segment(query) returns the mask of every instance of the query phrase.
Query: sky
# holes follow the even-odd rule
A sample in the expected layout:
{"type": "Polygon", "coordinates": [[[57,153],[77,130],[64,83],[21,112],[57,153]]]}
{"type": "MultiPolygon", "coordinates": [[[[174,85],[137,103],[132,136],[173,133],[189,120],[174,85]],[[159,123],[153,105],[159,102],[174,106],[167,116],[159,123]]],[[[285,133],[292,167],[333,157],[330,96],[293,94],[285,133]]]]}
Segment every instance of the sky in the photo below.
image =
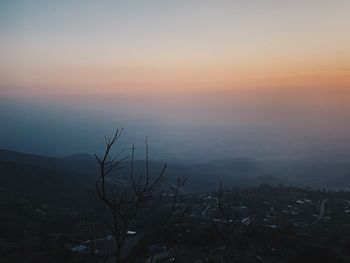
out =
{"type": "Polygon", "coordinates": [[[204,159],[236,155],[271,156],[298,155],[348,149],[344,141],[350,137],[350,38],[350,0],[325,1],[321,0],[297,1],[272,0],[230,1],[49,1],[12,1],[0,0],[0,86],[1,116],[4,127],[1,132],[0,147],[46,154],[65,154],[78,151],[95,151],[98,147],[98,138],[117,126],[129,127],[129,138],[137,141],[146,136],[152,136],[160,157],[187,158],[200,154],[204,159]],[[54,132],[59,140],[58,144],[49,139],[54,132]],[[292,146],[289,141],[298,141],[292,146]]]}

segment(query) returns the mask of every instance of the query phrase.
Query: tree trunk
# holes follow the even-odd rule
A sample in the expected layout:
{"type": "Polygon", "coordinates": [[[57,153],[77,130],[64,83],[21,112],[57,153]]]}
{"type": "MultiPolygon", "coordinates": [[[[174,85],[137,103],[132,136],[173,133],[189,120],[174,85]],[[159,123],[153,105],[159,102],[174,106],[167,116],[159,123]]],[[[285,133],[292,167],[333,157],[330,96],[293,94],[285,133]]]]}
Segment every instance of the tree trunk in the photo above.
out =
{"type": "Polygon", "coordinates": [[[115,254],[116,262],[114,263],[120,263],[122,262],[121,253],[121,246],[117,243],[116,242],[115,254]]]}

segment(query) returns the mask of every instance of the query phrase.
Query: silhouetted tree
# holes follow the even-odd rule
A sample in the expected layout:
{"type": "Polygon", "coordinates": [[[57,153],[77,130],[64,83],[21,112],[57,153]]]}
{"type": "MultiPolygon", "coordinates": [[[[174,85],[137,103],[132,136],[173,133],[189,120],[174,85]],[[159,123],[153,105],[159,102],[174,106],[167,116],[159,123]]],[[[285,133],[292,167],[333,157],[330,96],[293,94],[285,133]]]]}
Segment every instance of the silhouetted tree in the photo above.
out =
{"type": "Polygon", "coordinates": [[[118,129],[112,138],[105,137],[105,148],[104,153],[100,156],[95,155],[97,161],[99,165],[99,175],[95,187],[97,197],[103,204],[105,208],[105,212],[103,218],[104,223],[110,230],[115,242],[114,252],[115,251],[116,262],[120,263],[122,259],[122,249],[126,239],[128,230],[131,224],[135,222],[139,214],[140,210],[144,208],[147,202],[152,200],[156,191],[160,188],[167,165],[165,164],[156,176],[151,176],[149,166],[149,153],[147,139],[146,142],[146,150],[145,173],[135,176],[134,159],[135,148],[133,144],[130,159],[127,156],[120,157],[120,154],[113,157],[111,155],[111,150],[119,138],[123,131],[118,129]],[[117,182],[113,182],[109,176],[116,173],[127,159],[130,160],[130,170],[127,176],[121,176],[117,182]]]}

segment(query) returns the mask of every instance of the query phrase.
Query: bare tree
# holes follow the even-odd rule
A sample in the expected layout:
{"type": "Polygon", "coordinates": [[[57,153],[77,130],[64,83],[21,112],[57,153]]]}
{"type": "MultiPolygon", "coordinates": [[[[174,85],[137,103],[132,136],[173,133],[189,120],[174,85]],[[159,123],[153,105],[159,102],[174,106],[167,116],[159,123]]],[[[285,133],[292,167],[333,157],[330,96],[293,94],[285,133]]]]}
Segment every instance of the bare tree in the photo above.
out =
{"type": "Polygon", "coordinates": [[[246,251],[242,248],[237,250],[237,246],[245,244],[244,237],[242,240],[242,234],[245,230],[244,231],[245,226],[252,227],[252,220],[253,216],[252,209],[251,198],[248,190],[244,191],[238,191],[238,189],[223,189],[221,179],[219,178],[218,205],[219,210],[221,213],[225,227],[225,231],[223,237],[225,241],[225,245],[224,256],[226,258],[227,262],[231,262],[233,258],[239,258],[243,259],[246,255],[242,254],[246,251]],[[238,199],[241,195],[241,197],[246,197],[248,217],[243,221],[241,221],[241,217],[239,214],[238,203],[238,199]]]}
{"type": "Polygon", "coordinates": [[[116,262],[120,263],[122,259],[122,250],[127,236],[127,232],[131,224],[135,223],[140,212],[145,206],[148,201],[151,201],[156,191],[160,188],[167,165],[165,164],[156,176],[151,176],[149,165],[149,156],[148,143],[146,139],[146,162],[145,173],[135,176],[134,161],[135,147],[132,145],[131,156],[120,156],[120,154],[112,157],[111,150],[121,135],[123,130],[117,130],[112,138],[105,137],[105,150],[102,156],[95,155],[97,161],[99,165],[99,175],[95,187],[97,197],[103,204],[105,208],[104,221],[106,225],[110,230],[115,242],[115,252],[116,262]],[[126,160],[130,160],[130,170],[127,176],[119,176],[117,181],[112,181],[111,175],[115,176],[117,171],[121,169],[126,160]]]}
{"type": "MultiPolygon", "coordinates": [[[[223,189],[221,179],[219,179],[218,203],[218,206],[221,213],[224,221],[228,227],[229,227],[233,226],[235,222],[238,218],[237,211],[236,213],[234,209],[232,211],[232,208],[236,208],[238,204],[237,202],[239,197],[239,193],[236,189],[235,191],[231,190],[226,191],[223,189]]],[[[252,209],[250,194],[249,195],[248,189],[245,193],[247,199],[248,217],[248,225],[251,225],[253,216],[252,209]]]]}
{"type": "Polygon", "coordinates": [[[164,229],[170,229],[173,225],[174,224],[180,221],[183,216],[187,213],[188,207],[183,208],[180,214],[175,219],[173,222],[170,222],[173,217],[174,219],[174,214],[180,207],[178,202],[179,200],[179,195],[182,187],[185,185],[187,178],[177,178],[175,187],[174,188],[173,200],[172,200],[170,209],[164,221],[164,229]]]}
{"type": "Polygon", "coordinates": [[[218,205],[220,212],[221,213],[228,232],[234,225],[237,218],[237,215],[235,211],[231,209],[232,207],[231,208],[232,204],[234,207],[236,206],[238,194],[236,190],[234,193],[231,191],[224,191],[223,187],[222,186],[222,182],[220,178],[219,177],[219,182],[218,201],[218,205]]]}

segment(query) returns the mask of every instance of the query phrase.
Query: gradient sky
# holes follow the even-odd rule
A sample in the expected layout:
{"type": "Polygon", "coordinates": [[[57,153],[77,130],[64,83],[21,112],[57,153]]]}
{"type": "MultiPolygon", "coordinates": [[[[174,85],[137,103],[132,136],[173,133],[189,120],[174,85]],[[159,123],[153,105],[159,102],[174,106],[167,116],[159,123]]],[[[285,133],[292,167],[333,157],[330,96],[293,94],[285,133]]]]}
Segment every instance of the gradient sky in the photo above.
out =
{"type": "Polygon", "coordinates": [[[111,94],[150,92],[169,92],[181,89],[206,89],[221,88],[230,89],[246,87],[254,88],[283,86],[344,87],[350,84],[350,2],[346,0],[328,1],[319,0],[299,1],[251,1],[25,1],[1,1],[1,80],[2,94],[13,94],[22,96],[51,95],[111,94]]]}
{"type": "MultiPolygon", "coordinates": [[[[182,127],[190,124],[193,134],[202,126],[231,127],[225,138],[237,127],[249,127],[253,124],[267,131],[290,124],[286,129],[289,135],[291,125],[307,138],[316,132],[318,137],[329,138],[346,134],[349,130],[350,90],[350,1],[298,0],[294,1],[274,0],[190,1],[32,1],[0,0],[0,98],[7,113],[1,116],[12,125],[4,134],[10,134],[15,127],[22,127],[16,119],[31,112],[38,114],[37,108],[43,108],[48,112],[60,112],[61,120],[76,111],[76,119],[83,118],[77,112],[99,119],[106,115],[128,125],[130,120],[145,122],[153,121],[167,130],[165,137],[175,134],[174,130],[179,129],[178,139],[189,133],[182,127]],[[176,124],[183,128],[172,128],[176,124]]],[[[15,142],[11,144],[4,140],[0,146],[19,149],[15,142]]],[[[36,119],[38,123],[43,123],[57,114],[36,119]]]]}

